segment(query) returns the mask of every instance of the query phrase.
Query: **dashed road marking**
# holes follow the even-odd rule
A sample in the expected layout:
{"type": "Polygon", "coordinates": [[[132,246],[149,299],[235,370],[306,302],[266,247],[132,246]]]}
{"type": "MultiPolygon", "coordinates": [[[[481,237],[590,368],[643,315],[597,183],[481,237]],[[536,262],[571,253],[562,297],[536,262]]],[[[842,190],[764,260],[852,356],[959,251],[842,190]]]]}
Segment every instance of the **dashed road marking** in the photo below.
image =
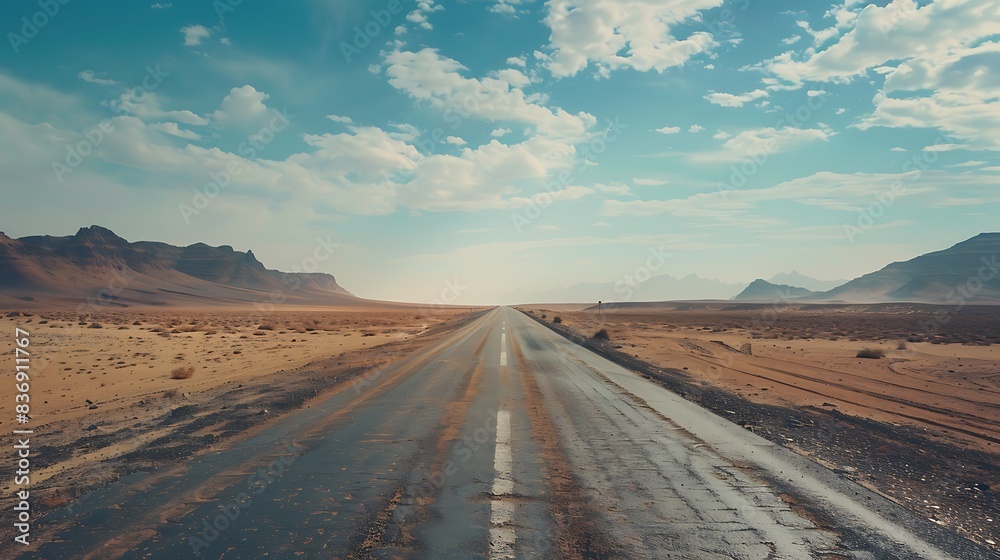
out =
{"type": "Polygon", "coordinates": [[[509,411],[501,410],[497,412],[496,446],[494,462],[495,476],[492,488],[490,541],[489,558],[494,559],[515,559],[515,550],[516,534],[513,522],[515,505],[511,502],[504,501],[502,497],[509,496],[513,493],[514,484],[512,476],[511,428],[509,411]]]}
{"type": "Polygon", "coordinates": [[[500,362],[500,366],[507,366],[506,340],[506,336],[504,332],[501,335],[501,343],[500,362]]]}

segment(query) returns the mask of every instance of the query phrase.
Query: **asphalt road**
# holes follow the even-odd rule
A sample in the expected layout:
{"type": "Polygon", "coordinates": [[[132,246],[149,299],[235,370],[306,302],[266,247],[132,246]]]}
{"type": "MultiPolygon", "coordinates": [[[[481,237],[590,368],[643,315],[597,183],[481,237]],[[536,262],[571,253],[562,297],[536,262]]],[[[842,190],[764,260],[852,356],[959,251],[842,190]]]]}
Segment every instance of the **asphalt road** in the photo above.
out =
{"type": "Polygon", "coordinates": [[[40,558],[534,558],[989,558],[987,553],[826,469],[762,439],[573,344],[514,310],[498,307],[443,340],[281,420],[232,447],[202,454],[179,468],[130,476],[43,520],[67,525],[29,556],[40,558]]]}

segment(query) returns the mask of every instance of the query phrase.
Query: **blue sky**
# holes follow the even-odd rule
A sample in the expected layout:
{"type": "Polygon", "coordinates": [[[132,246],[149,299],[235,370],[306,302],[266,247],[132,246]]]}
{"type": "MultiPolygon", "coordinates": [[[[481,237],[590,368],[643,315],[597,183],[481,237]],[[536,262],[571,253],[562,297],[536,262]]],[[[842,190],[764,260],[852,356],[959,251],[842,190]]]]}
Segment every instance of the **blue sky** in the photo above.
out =
{"type": "Polygon", "coordinates": [[[504,302],[505,293],[619,279],[643,264],[653,248],[671,254],[660,273],[744,282],[792,270],[823,279],[854,277],[997,228],[1000,127],[1000,0],[837,2],[682,0],[485,0],[460,2],[360,1],[269,3],[248,1],[107,3],[8,1],[1,7],[7,44],[0,50],[1,229],[11,236],[73,233],[81,225],[102,224],[130,240],[157,240],[182,245],[199,242],[253,250],[268,267],[290,270],[308,264],[319,239],[335,239],[339,249],[317,269],[335,274],[345,287],[364,297],[427,302],[458,283],[456,302],[504,302]]]}

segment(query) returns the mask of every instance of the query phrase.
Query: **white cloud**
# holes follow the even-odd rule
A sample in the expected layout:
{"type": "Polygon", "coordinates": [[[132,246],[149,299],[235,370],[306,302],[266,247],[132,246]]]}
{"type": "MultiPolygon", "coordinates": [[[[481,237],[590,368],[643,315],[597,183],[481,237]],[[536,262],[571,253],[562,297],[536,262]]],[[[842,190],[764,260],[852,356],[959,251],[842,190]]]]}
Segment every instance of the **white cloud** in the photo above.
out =
{"type": "Polygon", "coordinates": [[[819,90],[807,90],[807,96],[810,97],[817,97],[822,96],[826,94],[826,91],[821,89],[817,89],[819,90]]]}
{"type": "Polygon", "coordinates": [[[270,97],[266,93],[258,91],[250,85],[232,88],[223,100],[219,108],[213,115],[216,121],[225,126],[230,125],[240,127],[257,127],[266,119],[270,117],[270,113],[264,102],[270,97]]]}
{"type": "Polygon", "coordinates": [[[910,151],[906,149],[901,147],[894,147],[889,149],[891,150],[889,151],[896,152],[906,152],[910,151]]]}
{"type": "Polygon", "coordinates": [[[801,36],[799,35],[794,35],[792,36],[781,40],[782,44],[789,45],[793,44],[801,40],[801,36]]]}
{"type": "Polygon", "coordinates": [[[185,139],[194,140],[199,140],[203,138],[200,135],[192,131],[184,129],[180,129],[176,122],[163,122],[150,125],[149,128],[163,132],[170,135],[185,139]]]}
{"type": "Polygon", "coordinates": [[[746,130],[726,140],[723,144],[721,152],[694,154],[694,159],[702,159],[708,161],[720,159],[733,161],[766,154],[770,155],[813,141],[827,141],[834,133],[829,129],[801,129],[793,127],[786,127],[779,129],[769,127],[760,129],[746,130]]]}
{"type": "Polygon", "coordinates": [[[445,142],[452,145],[461,146],[468,144],[464,139],[454,136],[447,136],[445,142]]]}
{"type": "Polygon", "coordinates": [[[633,178],[633,183],[639,186],[660,186],[665,185],[670,182],[666,180],[643,178],[633,178]]]}
{"type": "Polygon", "coordinates": [[[200,45],[202,41],[211,35],[211,31],[207,28],[201,25],[188,25],[180,29],[180,31],[184,36],[184,46],[195,46],[200,45]]]}
{"type": "Polygon", "coordinates": [[[511,86],[517,88],[523,88],[531,84],[531,80],[523,73],[517,69],[507,68],[491,73],[490,76],[505,82],[511,86]]]}
{"type": "Polygon", "coordinates": [[[723,93],[712,92],[703,97],[713,104],[725,107],[740,107],[749,102],[768,96],[767,91],[759,89],[739,95],[723,93]]]}
{"type": "Polygon", "coordinates": [[[790,84],[799,85],[806,81],[847,81],[887,62],[929,56],[934,57],[953,49],[974,45],[997,33],[996,14],[998,0],[942,0],[917,7],[915,0],[894,0],[884,7],[869,4],[862,6],[860,2],[847,2],[844,7],[845,15],[838,19],[838,25],[830,29],[830,37],[817,37],[817,46],[847,27],[852,28],[825,50],[808,49],[801,60],[797,60],[793,52],[786,52],[763,63],[760,67],[790,84]],[[859,8],[859,12],[850,11],[859,8]]]}
{"type": "Polygon", "coordinates": [[[518,66],[522,68],[526,67],[526,56],[522,56],[516,57],[509,57],[506,61],[507,66],[518,66]]]}
{"type": "Polygon", "coordinates": [[[658,129],[655,129],[655,131],[665,135],[675,134],[680,132],[680,127],[663,127],[658,129]]]}
{"type": "MultiPolygon", "coordinates": [[[[995,202],[995,188],[989,177],[980,175],[957,174],[940,171],[915,172],[890,174],[856,173],[851,174],[823,172],[784,182],[772,187],[725,191],[724,196],[716,192],[700,193],[684,198],[664,200],[604,200],[599,214],[609,216],[650,216],[664,214],[702,219],[707,218],[730,224],[742,224],[752,227],[775,227],[784,225],[783,221],[756,214],[761,206],[770,203],[792,203],[853,214],[870,206],[875,199],[875,193],[888,190],[900,182],[906,186],[906,190],[897,192],[896,200],[919,195],[929,196],[929,204],[943,206],[971,205],[977,202],[995,202]]],[[[833,220],[843,220],[842,215],[833,220]]]]}
{"type": "Polygon", "coordinates": [[[229,38],[225,37],[222,37],[219,42],[224,45],[230,45],[232,44],[229,38]]]}
{"type": "Polygon", "coordinates": [[[728,132],[720,130],[718,130],[713,136],[714,139],[724,140],[730,138],[732,135],[728,132]]]}
{"type": "Polygon", "coordinates": [[[341,116],[333,114],[325,116],[326,118],[334,122],[348,124],[352,124],[353,120],[348,116],[341,116]]]}
{"type": "Polygon", "coordinates": [[[151,4],[151,8],[156,9],[167,9],[172,7],[172,3],[158,3],[151,4]]]}
{"type": "Polygon", "coordinates": [[[837,110],[836,108],[835,114],[838,115],[843,114],[848,109],[844,108],[838,108],[837,110]]]}
{"type": "Polygon", "coordinates": [[[428,14],[438,11],[443,10],[443,6],[435,4],[432,0],[419,0],[416,9],[407,14],[406,19],[411,22],[418,24],[421,28],[432,31],[433,27],[428,20],[428,14]]]}
{"type": "Polygon", "coordinates": [[[573,142],[583,140],[597,119],[588,113],[581,112],[574,115],[558,108],[551,109],[544,106],[545,97],[537,94],[528,95],[499,76],[478,79],[462,77],[461,72],[467,69],[455,60],[443,56],[433,49],[424,49],[418,52],[398,51],[387,54],[385,72],[390,84],[418,101],[427,102],[444,111],[455,112],[458,107],[468,116],[488,121],[514,121],[530,125],[541,135],[573,142]]]}
{"type": "Polygon", "coordinates": [[[618,182],[609,184],[598,183],[593,186],[594,191],[609,194],[623,196],[631,194],[631,190],[629,186],[623,183],[616,183],[618,182]]]}
{"type": "Polygon", "coordinates": [[[525,2],[529,2],[533,0],[495,0],[495,3],[489,7],[489,12],[506,15],[513,15],[517,13],[517,8],[524,4],[525,2]]]}
{"type": "Polygon", "coordinates": [[[962,147],[975,150],[1000,150],[1000,137],[995,132],[1000,129],[1000,99],[995,92],[1000,91],[1000,42],[987,42],[972,48],[955,49],[944,54],[917,58],[901,63],[898,68],[886,76],[884,87],[874,98],[875,110],[857,126],[864,130],[875,126],[935,128],[954,140],[957,148],[962,147]]]}
{"type": "Polygon", "coordinates": [[[703,130],[705,128],[697,124],[693,124],[688,128],[688,132],[691,133],[697,133],[703,130]]]}
{"type": "Polygon", "coordinates": [[[674,37],[674,29],[696,21],[702,11],[722,5],[722,0],[551,0],[547,3],[548,13],[544,20],[551,32],[547,49],[551,54],[536,53],[555,77],[573,76],[593,63],[604,76],[614,69],[631,68],[643,72],[653,70],[661,72],[668,68],[682,65],[694,56],[709,50],[717,44],[710,33],[695,30],[683,38],[674,37]]]}
{"type": "Polygon", "coordinates": [[[972,160],[961,163],[945,166],[950,168],[961,167],[975,167],[983,165],[987,163],[986,161],[976,160],[972,160]]]}
{"type": "Polygon", "coordinates": [[[111,79],[98,77],[93,70],[83,70],[78,75],[79,78],[87,82],[94,83],[100,85],[117,85],[122,83],[111,79]]]}
{"type": "Polygon", "coordinates": [[[607,227],[611,226],[611,224],[607,222],[601,221],[597,221],[592,224],[592,227],[607,227]]]}
{"type": "Polygon", "coordinates": [[[513,131],[509,128],[496,128],[491,132],[491,136],[495,138],[499,138],[511,133],[513,131]]]}
{"type": "Polygon", "coordinates": [[[962,146],[957,144],[949,143],[939,143],[937,144],[928,145],[922,148],[922,151],[927,152],[944,152],[951,151],[962,148],[962,146]]]}
{"type": "Polygon", "coordinates": [[[165,119],[191,125],[202,126],[209,124],[209,120],[188,110],[176,110],[170,111],[163,109],[161,99],[156,92],[147,92],[137,101],[128,90],[118,98],[107,103],[116,111],[133,115],[147,121],[165,119]]]}

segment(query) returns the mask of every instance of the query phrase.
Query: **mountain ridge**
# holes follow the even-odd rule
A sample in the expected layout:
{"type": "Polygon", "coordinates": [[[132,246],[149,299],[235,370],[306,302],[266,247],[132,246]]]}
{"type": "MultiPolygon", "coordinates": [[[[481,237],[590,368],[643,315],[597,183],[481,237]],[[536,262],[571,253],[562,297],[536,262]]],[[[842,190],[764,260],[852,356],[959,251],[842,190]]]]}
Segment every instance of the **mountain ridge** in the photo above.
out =
{"type": "Polygon", "coordinates": [[[80,228],[73,236],[30,236],[14,239],[0,232],[0,284],[5,297],[23,301],[33,301],[37,298],[64,301],[100,299],[101,303],[112,305],[164,305],[210,301],[217,304],[247,303],[273,304],[278,300],[291,303],[340,304],[360,300],[338,284],[334,276],[326,273],[284,272],[266,268],[251,250],[241,252],[228,245],[214,247],[201,242],[184,247],[150,241],[129,242],[109,229],[97,225],[80,228]]]}

